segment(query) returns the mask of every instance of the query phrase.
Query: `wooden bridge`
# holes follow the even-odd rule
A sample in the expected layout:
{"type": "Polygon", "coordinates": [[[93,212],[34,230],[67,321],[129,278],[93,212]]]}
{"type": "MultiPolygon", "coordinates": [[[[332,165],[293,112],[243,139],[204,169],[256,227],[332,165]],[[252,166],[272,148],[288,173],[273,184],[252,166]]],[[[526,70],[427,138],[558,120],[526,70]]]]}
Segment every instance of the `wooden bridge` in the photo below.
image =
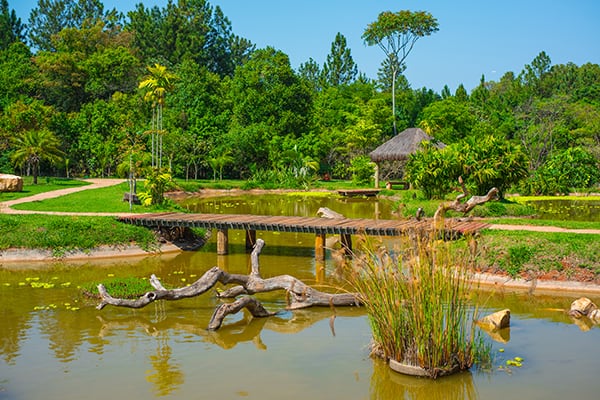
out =
{"type": "MultiPolygon", "coordinates": [[[[228,230],[246,230],[246,247],[251,249],[256,241],[256,230],[280,232],[311,233],[316,235],[315,244],[315,255],[318,260],[323,260],[325,256],[325,240],[327,234],[341,234],[341,244],[349,253],[352,249],[351,234],[362,234],[378,236],[401,236],[413,233],[427,233],[433,230],[431,219],[415,220],[395,220],[342,218],[336,219],[313,217],[247,215],[233,214],[199,214],[177,213],[154,213],[150,214],[134,214],[118,218],[121,222],[154,228],[182,227],[212,229],[217,230],[217,253],[222,255],[228,253],[228,230]]],[[[473,234],[489,225],[485,223],[471,221],[463,222],[448,219],[445,223],[444,234],[446,238],[455,239],[467,234],[473,234]]]]}

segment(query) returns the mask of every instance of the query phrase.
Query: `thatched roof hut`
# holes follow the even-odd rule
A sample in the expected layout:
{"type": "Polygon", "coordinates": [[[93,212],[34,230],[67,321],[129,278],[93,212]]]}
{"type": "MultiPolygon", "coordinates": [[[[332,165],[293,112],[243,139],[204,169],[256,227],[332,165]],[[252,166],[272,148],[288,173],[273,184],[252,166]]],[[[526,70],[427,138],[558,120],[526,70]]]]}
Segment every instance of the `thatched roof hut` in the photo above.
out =
{"type": "Polygon", "coordinates": [[[423,141],[431,141],[433,145],[439,148],[444,148],[446,145],[436,140],[419,128],[408,128],[403,131],[388,141],[378,147],[370,153],[371,160],[375,162],[386,161],[398,161],[406,159],[412,154],[419,150],[420,146],[423,141]]]}
{"type": "Polygon", "coordinates": [[[378,147],[369,154],[372,161],[377,164],[375,180],[375,186],[379,187],[379,163],[383,161],[401,161],[406,159],[412,154],[419,150],[422,142],[429,141],[436,147],[441,149],[447,146],[444,143],[437,141],[419,128],[407,128],[391,139],[378,147]]]}

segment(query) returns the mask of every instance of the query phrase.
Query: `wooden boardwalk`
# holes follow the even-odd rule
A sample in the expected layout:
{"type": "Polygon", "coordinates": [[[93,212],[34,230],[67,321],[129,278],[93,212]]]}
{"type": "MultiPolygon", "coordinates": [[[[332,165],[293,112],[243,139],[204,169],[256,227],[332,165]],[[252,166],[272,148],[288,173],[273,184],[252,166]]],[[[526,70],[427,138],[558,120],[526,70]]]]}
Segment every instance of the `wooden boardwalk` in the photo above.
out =
{"type": "MultiPolygon", "coordinates": [[[[150,214],[135,214],[119,217],[120,221],[131,224],[149,227],[180,227],[212,229],[217,230],[217,253],[222,254],[227,254],[227,230],[246,230],[247,246],[251,246],[255,243],[256,231],[290,232],[297,233],[310,233],[316,235],[316,258],[323,258],[325,238],[326,234],[340,234],[342,238],[342,244],[351,251],[351,241],[350,236],[354,234],[362,234],[378,236],[400,236],[412,233],[426,233],[432,231],[432,219],[425,219],[420,221],[412,220],[355,219],[349,218],[332,219],[316,217],[243,215],[239,214],[199,214],[177,213],[154,213],[150,214]]],[[[448,219],[445,224],[444,236],[453,240],[466,234],[473,234],[489,225],[485,223],[469,221],[465,223],[448,219]]]]}

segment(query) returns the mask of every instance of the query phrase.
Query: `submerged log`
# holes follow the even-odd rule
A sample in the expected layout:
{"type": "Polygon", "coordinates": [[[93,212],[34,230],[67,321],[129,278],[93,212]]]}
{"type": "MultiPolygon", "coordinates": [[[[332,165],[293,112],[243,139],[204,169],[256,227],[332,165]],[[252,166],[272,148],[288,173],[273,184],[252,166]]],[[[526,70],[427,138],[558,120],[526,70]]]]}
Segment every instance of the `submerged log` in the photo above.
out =
{"type": "MultiPolygon", "coordinates": [[[[258,239],[251,256],[252,269],[250,275],[236,274],[230,274],[217,267],[211,268],[197,280],[189,286],[173,289],[166,289],[154,274],[150,277],[150,283],[155,290],[147,293],[137,299],[127,299],[115,298],[110,295],[102,284],[97,285],[102,300],[96,307],[99,311],[107,305],[132,308],[142,308],[157,300],[177,300],[199,296],[212,288],[218,283],[225,285],[232,284],[238,285],[216,294],[220,298],[234,298],[240,295],[252,295],[258,293],[280,290],[286,291],[288,303],[287,308],[292,310],[316,306],[352,306],[360,304],[359,295],[355,293],[327,293],[316,290],[295,277],[288,275],[284,275],[263,279],[260,274],[259,255],[265,243],[262,239],[258,239]]],[[[243,297],[235,302],[221,305],[216,309],[209,325],[217,329],[226,315],[238,312],[246,307],[254,317],[263,317],[273,315],[265,309],[257,300],[250,297],[243,297]]]]}

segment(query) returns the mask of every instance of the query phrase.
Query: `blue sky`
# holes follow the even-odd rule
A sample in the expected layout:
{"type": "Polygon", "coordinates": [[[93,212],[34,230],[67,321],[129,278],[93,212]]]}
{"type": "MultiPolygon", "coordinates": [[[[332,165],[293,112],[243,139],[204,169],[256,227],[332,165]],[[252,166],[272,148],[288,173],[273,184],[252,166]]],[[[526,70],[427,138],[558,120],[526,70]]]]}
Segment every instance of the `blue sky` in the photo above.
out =
{"type": "MultiPolygon", "coordinates": [[[[430,36],[419,39],[406,61],[407,67],[405,74],[413,88],[427,87],[439,92],[446,83],[453,92],[461,82],[469,92],[477,85],[482,75],[488,80],[498,81],[505,72],[512,71],[517,74],[543,50],[549,55],[553,65],[571,62],[580,65],[590,62],[600,65],[600,0],[498,0],[494,1],[478,0],[301,0],[208,0],[214,6],[219,5],[231,22],[235,33],[250,40],[260,48],[272,46],[288,54],[292,67],[296,68],[311,57],[322,66],[338,31],[345,36],[358,70],[375,79],[384,54],[377,46],[369,47],[363,43],[361,36],[367,24],[375,20],[381,11],[422,10],[430,12],[439,22],[439,31],[430,36]]],[[[9,0],[9,7],[15,9],[23,22],[27,22],[30,10],[37,5],[37,0],[9,0]]],[[[116,8],[124,12],[131,10],[140,1],[104,0],[106,8],[116,8]]],[[[148,7],[155,5],[164,6],[168,0],[141,1],[148,7]]]]}

